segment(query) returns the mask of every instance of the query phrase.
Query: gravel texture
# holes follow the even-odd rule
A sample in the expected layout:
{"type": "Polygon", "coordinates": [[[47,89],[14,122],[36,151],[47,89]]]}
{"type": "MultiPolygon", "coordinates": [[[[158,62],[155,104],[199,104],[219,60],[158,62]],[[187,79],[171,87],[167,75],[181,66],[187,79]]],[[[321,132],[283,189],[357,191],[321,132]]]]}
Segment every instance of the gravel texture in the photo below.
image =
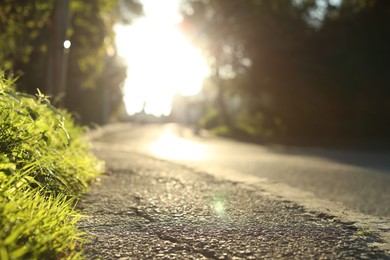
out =
{"type": "Polygon", "coordinates": [[[354,227],[353,223],[343,223],[331,216],[306,210],[302,207],[291,202],[271,198],[259,187],[217,179],[207,174],[178,165],[130,153],[116,151],[108,148],[95,151],[98,156],[107,162],[108,173],[79,204],[82,213],[88,217],[79,222],[79,227],[88,234],[90,240],[85,247],[85,259],[265,259],[390,259],[386,253],[371,245],[372,242],[378,242],[379,238],[370,232],[365,232],[354,227]]]}

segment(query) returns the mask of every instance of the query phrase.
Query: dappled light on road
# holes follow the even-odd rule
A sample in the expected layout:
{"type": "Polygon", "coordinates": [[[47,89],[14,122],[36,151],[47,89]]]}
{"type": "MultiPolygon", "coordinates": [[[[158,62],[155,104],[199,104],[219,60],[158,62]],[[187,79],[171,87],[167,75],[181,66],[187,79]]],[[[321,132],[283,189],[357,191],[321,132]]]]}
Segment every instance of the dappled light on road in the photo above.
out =
{"type": "Polygon", "coordinates": [[[160,138],[155,142],[149,145],[148,149],[152,154],[165,159],[185,160],[198,161],[207,159],[209,155],[208,148],[200,143],[190,140],[182,138],[172,133],[168,132],[165,132],[160,135],[160,138]]]}

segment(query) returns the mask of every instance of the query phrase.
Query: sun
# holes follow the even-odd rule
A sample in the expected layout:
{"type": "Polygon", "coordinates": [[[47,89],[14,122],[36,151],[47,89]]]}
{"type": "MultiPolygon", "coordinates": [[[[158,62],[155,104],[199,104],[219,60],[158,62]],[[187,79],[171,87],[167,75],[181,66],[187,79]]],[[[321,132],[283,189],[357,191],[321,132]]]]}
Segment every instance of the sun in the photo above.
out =
{"type": "Polygon", "coordinates": [[[128,66],[128,75],[125,83],[124,98],[127,112],[131,115],[141,111],[144,109],[146,113],[158,116],[170,114],[173,97],[178,93],[184,96],[195,95],[201,90],[204,78],[209,74],[207,63],[204,57],[199,50],[194,47],[185,37],[174,23],[159,23],[158,20],[145,19],[141,19],[131,26],[116,26],[118,52],[126,59],[128,66]]]}

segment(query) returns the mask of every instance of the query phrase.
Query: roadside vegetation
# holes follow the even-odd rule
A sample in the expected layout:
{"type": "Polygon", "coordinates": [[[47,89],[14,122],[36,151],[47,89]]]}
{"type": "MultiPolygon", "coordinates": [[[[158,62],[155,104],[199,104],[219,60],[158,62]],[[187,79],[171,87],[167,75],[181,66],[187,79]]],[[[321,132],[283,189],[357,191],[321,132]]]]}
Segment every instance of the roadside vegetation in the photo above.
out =
{"type": "Polygon", "coordinates": [[[15,91],[14,81],[0,77],[0,227],[0,259],[79,259],[82,253],[83,233],[77,230],[75,224],[82,217],[74,208],[81,194],[87,191],[88,185],[103,171],[103,163],[99,161],[90,153],[88,143],[83,136],[83,128],[75,125],[73,119],[66,111],[58,110],[52,106],[46,96],[39,92],[34,96],[15,91]]]}
{"type": "Polygon", "coordinates": [[[62,102],[66,109],[76,115],[78,122],[85,124],[102,124],[116,117],[122,106],[122,97],[121,86],[126,76],[126,66],[124,62],[115,52],[115,33],[114,28],[116,24],[129,24],[142,14],[142,7],[138,0],[121,0],[87,1],[82,0],[66,1],[40,0],[1,0],[0,5],[0,70],[20,76],[17,85],[18,90],[34,95],[37,87],[30,82],[42,82],[38,87],[42,92],[53,96],[52,103],[62,102]],[[66,40],[71,43],[68,50],[59,48],[66,40]],[[64,78],[63,87],[55,81],[62,77],[64,78]],[[109,111],[102,112],[104,106],[109,107],[109,111]]]}
{"type": "Polygon", "coordinates": [[[318,145],[349,142],[353,143],[378,141],[382,143],[390,138],[390,102],[390,78],[387,71],[390,66],[390,0],[345,0],[341,1],[311,0],[272,1],[258,0],[247,1],[231,0],[182,0],[182,11],[183,19],[181,27],[193,44],[198,47],[209,61],[211,75],[205,82],[203,97],[208,99],[198,107],[202,114],[201,126],[217,134],[228,136],[250,138],[287,144],[303,145],[307,144],[318,145]]]}

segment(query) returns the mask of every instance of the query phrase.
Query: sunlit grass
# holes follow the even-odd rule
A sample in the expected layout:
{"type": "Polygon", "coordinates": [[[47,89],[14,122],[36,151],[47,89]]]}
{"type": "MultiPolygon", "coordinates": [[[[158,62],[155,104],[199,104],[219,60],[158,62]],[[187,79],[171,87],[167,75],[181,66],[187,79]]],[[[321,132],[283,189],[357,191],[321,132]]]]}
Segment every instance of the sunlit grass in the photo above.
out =
{"type": "Polygon", "coordinates": [[[82,217],[74,211],[74,200],[60,194],[56,197],[50,196],[44,196],[41,192],[31,189],[19,187],[15,189],[12,188],[4,190],[1,186],[2,192],[0,199],[0,224],[3,228],[0,232],[0,259],[54,259],[59,258],[78,259],[81,254],[80,247],[83,242],[82,234],[76,228],[75,223],[82,217]]]}
{"type": "Polygon", "coordinates": [[[88,151],[88,143],[82,137],[83,129],[75,125],[71,117],[64,111],[60,111],[53,107],[45,96],[39,92],[35,97],[14,91],[14,82],[0,77],[0,227],[0,259],[56,259],[60,258],[79,259],[81,255],[81,247],[83,240],[83,234],[77,230],[75,224],[81,216],[74,209],[76,201],[80,194],[86,191],[89,183],[103,171],[103,165],[88,151]]]}

